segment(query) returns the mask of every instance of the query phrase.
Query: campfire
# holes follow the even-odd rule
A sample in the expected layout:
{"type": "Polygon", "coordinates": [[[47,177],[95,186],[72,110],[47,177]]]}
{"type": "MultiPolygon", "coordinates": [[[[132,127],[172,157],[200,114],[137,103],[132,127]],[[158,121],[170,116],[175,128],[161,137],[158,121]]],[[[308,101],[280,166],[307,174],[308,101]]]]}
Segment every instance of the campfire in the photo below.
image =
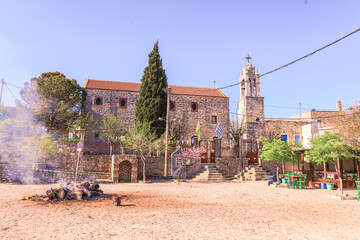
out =
{"type": "Polygon", "coordinates": [[[100,188],[99,184],[95,183],[84,182],[80,184],[73,182],[68,182],[70,183],[60,184],[60,188],[52,189],[46,191],[46,196],[45,194],[41,195],[35,195],[23,198],[23,200],[32,200],[53,201],[76,200],[87,200],[89,201],[97,199],[107,198],[110,196],[104,193],[100,188]]]}

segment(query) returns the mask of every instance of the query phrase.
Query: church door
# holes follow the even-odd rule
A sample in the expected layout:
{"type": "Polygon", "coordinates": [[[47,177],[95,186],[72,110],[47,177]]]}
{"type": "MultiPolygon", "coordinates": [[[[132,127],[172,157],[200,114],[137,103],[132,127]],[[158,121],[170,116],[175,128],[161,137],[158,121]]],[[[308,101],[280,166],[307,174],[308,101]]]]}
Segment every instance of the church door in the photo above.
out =
{"type": "Polygon", "coordinates": [[[255,141],[247,141],[246,144],[246,158],[248,158],[248,162],[251,163],[258,163],[258,153],[257,142],[255,141]]]}

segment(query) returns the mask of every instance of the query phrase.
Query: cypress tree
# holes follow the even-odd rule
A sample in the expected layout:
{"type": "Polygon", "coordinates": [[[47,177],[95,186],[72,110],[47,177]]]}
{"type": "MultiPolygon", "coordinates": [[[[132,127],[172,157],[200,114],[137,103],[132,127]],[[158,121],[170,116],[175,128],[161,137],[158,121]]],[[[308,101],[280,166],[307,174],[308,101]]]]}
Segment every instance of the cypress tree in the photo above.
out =
{"type": "Polygon", "coordinates": [[[167,77],[162,65],[162,60],[159,53],[158,40],[154,45],[153,49],[149,55],[148,66],[144,69],[144,73],[142,77],[141,82],[142,83],[140,88],[139,97],[136,102],[136,118],[138,126],[145,124],[150,124],[151,127],[155,132],[158,138],[164,133],[165,129],[165,121],[158,120],[159,118],[166,119],[166,115],[167,95],[163,89],[168,87],[167,81],[167,77]]]}

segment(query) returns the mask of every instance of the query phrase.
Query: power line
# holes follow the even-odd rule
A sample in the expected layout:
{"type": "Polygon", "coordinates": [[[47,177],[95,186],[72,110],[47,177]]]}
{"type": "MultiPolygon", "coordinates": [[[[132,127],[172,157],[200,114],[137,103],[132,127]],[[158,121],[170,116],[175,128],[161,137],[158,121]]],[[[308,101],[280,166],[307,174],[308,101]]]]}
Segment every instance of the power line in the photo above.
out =
{"type": "Polygon", "coordinates": [[[260,75],[260,77],[261,77],[279,70],[283,68],[293,64],[297,62],[314,54],[332,45],[333,45],[338,42],[354,34],[359,31],[360,31],[360,28],[356,30],[333,42],[328,44],[323,47],[312,52],[306,55],[291,62],[275,69],[273,70],[260,75]]]}
{"type": "MultiPolygon", "coordinates": [[[[298,110],[300,108],[298,107],[281,106],[277,106],[269,105],[264,105],[264,107],[280,108],[290,109],[294,109],[298,110]]],[[[333,111],[335,110],[323,109],[316,109],[319,111],[333,111]]],[[[303,110],[312,110],[315,108],[306,108],[302,107],[303,110]]],[[[237,103],[237,101],[228,101],[230,102],[237,103]]]]}
{"type": "Polygon", "coordinates": [[[8,83],[4,82],[5,84],[5,85],[13,97],[17,100],[20,100],[18,99],[17,99],[8,86],[8,83]]]}
{"type": "MultiPolygon", "coordinates": [[[[360,31],[360,28],[356,30],[334,41],[306,55],[291,62],[284,65],[273,70],[260,75],[258,76],[261,77],[279,70],[295,63],[312,55],[342,40],[360,31]]],[[[218,88],[217,89],[219,90],[228,88],[239,85],[241,83],[239,82],[234,84],[233,84],[218,88]]]]}
{"type": "Polygon", "coordinates": [[[12,86],[17,88],[22,89],[21,87],[15,85],[5,82],[4,83],[12,86]]]}

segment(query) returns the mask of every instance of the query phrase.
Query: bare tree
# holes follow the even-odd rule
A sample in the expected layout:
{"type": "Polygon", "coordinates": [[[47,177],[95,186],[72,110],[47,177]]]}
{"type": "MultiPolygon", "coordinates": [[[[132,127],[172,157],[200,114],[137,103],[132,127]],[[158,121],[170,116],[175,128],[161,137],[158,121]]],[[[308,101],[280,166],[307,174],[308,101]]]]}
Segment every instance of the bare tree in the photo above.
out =
{"type": "Polygon", "coordinates": [[[138,153],[143,164],[143,181],[145,184],[146,180],[146,159],[145,154],[146,154],[150,151],[150,147],[153,145],[157,138],[157,136],[150,126],[150,123],[143,123],[142,125],[138,125],[138,127],[133,127],[128,130],[124,140],[124,143],[126,147],[133,150],[138,153]]]}
{"type": "Polygon", "coordinates": [[[239,146],[240,137],[245,133],[246,129],[246,125],[243,118],[240,121],[240,122],[235,118],[231,118],[230,121],[229,129],[229,133],[231,141],[232,146],[236,148],[240,147],[239,146]]]}

